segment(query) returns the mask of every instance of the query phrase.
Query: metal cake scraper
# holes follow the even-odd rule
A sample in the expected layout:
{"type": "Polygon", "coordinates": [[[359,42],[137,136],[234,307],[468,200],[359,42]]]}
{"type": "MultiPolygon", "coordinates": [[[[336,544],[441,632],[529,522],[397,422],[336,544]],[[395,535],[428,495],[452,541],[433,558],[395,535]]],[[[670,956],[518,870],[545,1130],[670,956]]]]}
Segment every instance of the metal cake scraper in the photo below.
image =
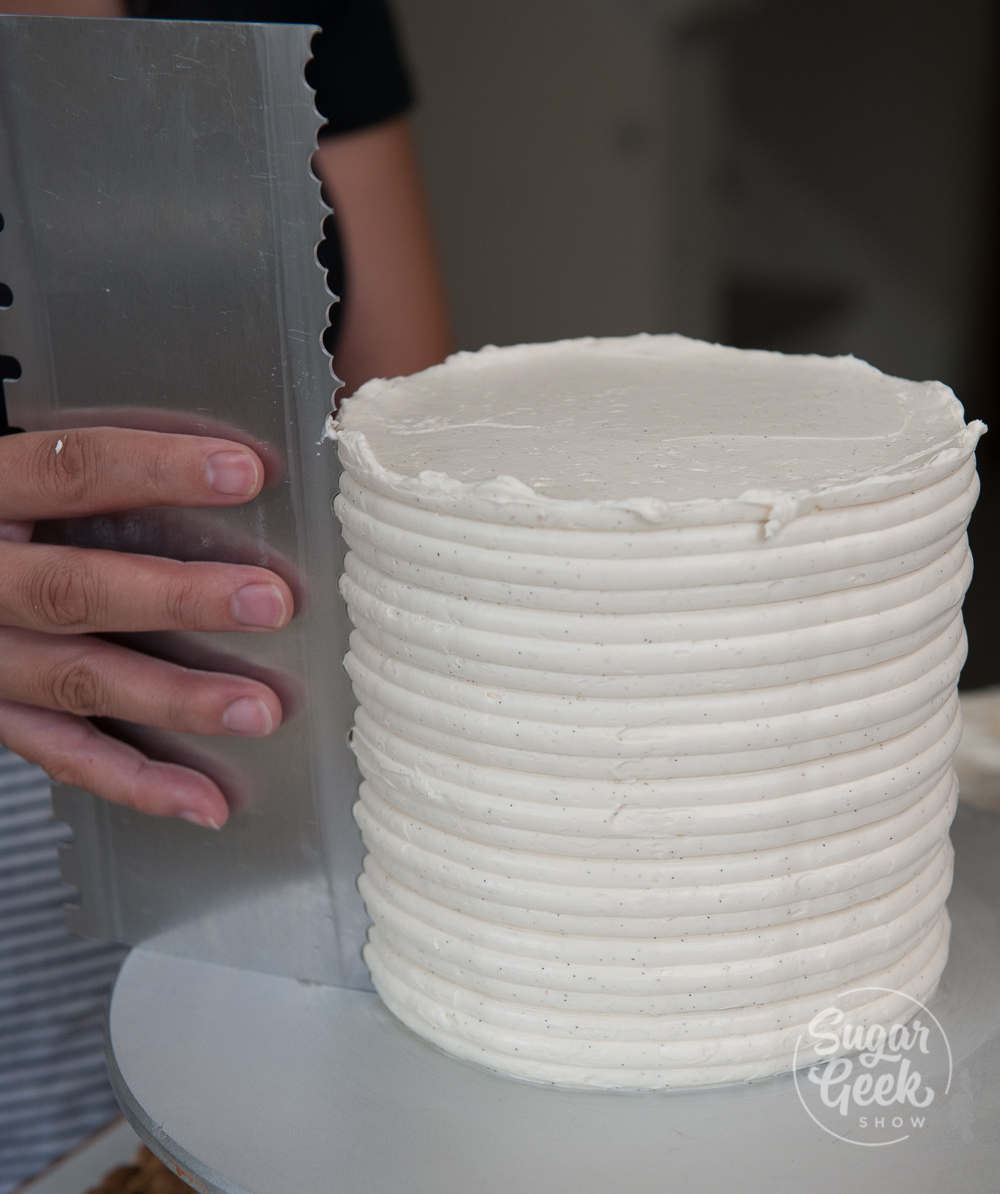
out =
{"type": "Polygon", "coordinates": [[[136,646],[191,665],[234,670],[268,679],[282,695],[287,722],[271,739],[258,741],[152,734],[124,724],[111,728],[159,756],[195,764],[219,780],[235,811],[219,834],[110,806],[77,789],[55,788],[55,811],[72,829],[62,873],[79,894],[68,915],[74,931],[181,956],[336,986],[368,987],[360,952],[367,920],[355,887],[363,852],[350,812],[358,780],[347,742],[353,704],[341,662],[347,643],[346,615],[336,594],[341,548],[329,501],[336,486],[334,454],[318,446],[334,383],[321,342],[331,298],[315,255],[326,211],[309,164],[320,121],[304,77],[313,30],[305,26],[4,16],[0,18],[0,275],[13,300],[0,314],[0,349],[9,422],[26,430],[108,424],[237,436],[255,444],[267,461],[270,483],[261,498],[241,509],[208,512],[144,511],[42,529],[53,538],[189,559],[235,560],[273,566],[291,582],[299,611],[290,628],[277,635],[145,635],[136,646]]]}

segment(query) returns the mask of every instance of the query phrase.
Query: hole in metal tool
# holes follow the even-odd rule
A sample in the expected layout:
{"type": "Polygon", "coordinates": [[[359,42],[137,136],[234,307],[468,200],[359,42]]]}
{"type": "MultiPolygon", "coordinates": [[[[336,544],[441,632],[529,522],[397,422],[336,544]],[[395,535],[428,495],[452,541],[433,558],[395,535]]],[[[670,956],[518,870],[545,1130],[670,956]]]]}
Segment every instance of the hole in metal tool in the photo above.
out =
{"type": "Polygon", "coordinates": [[[0,354],[0,435],[21,430],[20,428],[11,427],[8,422],[6,406],[5,383],[19,379],[22,374],[20,363],[12,356],[0,354]]]}

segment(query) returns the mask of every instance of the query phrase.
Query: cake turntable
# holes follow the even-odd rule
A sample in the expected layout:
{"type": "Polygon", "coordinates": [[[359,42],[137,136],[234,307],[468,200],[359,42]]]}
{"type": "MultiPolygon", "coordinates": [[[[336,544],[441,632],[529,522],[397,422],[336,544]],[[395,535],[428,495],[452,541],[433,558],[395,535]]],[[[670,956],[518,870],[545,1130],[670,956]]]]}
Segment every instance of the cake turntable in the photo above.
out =
{"type": "Polygon", "coordinates": [[[949,1034],[955,1065],[953,1083],[922,1131],[889,1148],[860,1147],[835,1139],[810,1122],[789,1075],[743,1086],[641,1095],[571,1092],[514,1081],[447,1057],[395,1021],[374,995],[133,950],[120,973],[109,1010],[108,1055],[115,1090],[132,1124],[157,1155],[198,1190],[238,1194],[339,1191],[349,1194],[455,1194],[553,1190],[582,1194],[743,1191],[875,1192],[980,1194],[1000,1188],[1000,1087],[1000,889],[995,862],[1000,844],[1000,815],[963,807],[955,823],[956,882],[950,902],[953,930],[951,958],[931,1007],[949,1034]]]}
{"type": "MultiPolygon", "coordinates": [[[[963,809],[954,828],[958,859],[951,961],[932,1007],[949,1034],[956,1067],[951,1089],[924,1130],[891,1149],[851,1147],[811,1125],[788,1076],[745,1086],[651,1095],[573,1093],[506,1079],[441,1054],[394,1021],[370,989],[359,955],[367,921],[354,885],[363,853],[350,813],[358,779],[345,741],[354,701],[339,665],[348,629],[338,603],[310,603],[310,594],[335,592],[339,545],[329,503],[335,454],[317,446],[331,390],[319,332],[329,296],[308,253],[323,219],[316,184],[304,169],[319,123],[301,76],[310,30],[294,27],[1,18],[0,97],[5,116],[0,189],[18,304],[8,316],[24,378],[10,389],[10,417],[21,426],[42,427],[75,419],[205,431],[232,422],[264,448],[275,482],[254,508],[214,514],[210,523],[99,519],[74,540],[158,551],[203,550],[216,558],[252,558],[285,569],[300,591],[305,614],[273,641],[246,635],[233,662],[233,637],[147,645],[184,660],[225,661],[272,677],[295,714],[273,741],[200,743],[198,760],[226,786],[238,812],[219,836],[109,808],[80,792],[58,791],[57,808],[75,831],[64,872],[80,894],[70,921],[79,931],[131,943],[108,1009],[108,1063],[121,1106],[153,1151],[198,1190],[271,1194],[293,1189],[452,1194],[516,1189],[635,1194],[673,1189],[941,1190],[977,1192],[997,1188],[1000,1038],[999,818],[963,809]],[[51,101],[54,77],[81,95],[80,106],[64,111],[51,101]]],[[[157,748],[187,758],[192,744],[174,739],[157,748]]]]}

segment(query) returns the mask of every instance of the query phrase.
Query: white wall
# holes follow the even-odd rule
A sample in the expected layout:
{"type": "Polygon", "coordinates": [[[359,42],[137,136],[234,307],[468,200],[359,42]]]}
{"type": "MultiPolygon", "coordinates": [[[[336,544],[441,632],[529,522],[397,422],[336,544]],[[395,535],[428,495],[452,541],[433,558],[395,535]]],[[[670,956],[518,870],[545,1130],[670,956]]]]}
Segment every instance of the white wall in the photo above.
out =
{"type": "Polygon", "coordinates": [[[462,346],[665,328],[674,314],[667,260],[672,194],[667,182],[670,144],[659,5],[568,0],[490,4],[458,0],[397,0],[396,7],[417,77],[420,99],[418,129],[429,189],[455,310],[459,340],[462,346]]]}
{"type": "Polygon", "coordinates": [[[395,0],[419,86],[418,134],[462,345],[648,330],[680,330],[713,338],[731,335],[730,282],[762,283],[761,305],[771,282],[803,294],[843,291],[849,299],[838,312],[777,328],[774,347],[825,352],[853,351],[892,371],[954,381],[961,372],[980,262],[989,113],[991,0],[840,0],[834,5],[785,0],[510,0],[502,5],[463,0],[395,0]]]}

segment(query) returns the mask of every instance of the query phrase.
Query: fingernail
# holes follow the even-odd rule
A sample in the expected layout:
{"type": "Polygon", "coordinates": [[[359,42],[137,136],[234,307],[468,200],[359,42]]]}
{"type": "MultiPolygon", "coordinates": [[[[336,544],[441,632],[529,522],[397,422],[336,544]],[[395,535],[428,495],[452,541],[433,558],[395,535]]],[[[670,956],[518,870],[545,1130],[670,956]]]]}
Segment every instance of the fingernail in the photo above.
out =
{"type": "Polygon", "coordinates": [[[186,811],[179,814],[180,819],[207,829],[216,830],[220,829],[220,824],[206,814],[194,811],[186,811]]]}
{"type": "Polygon", "coordinates": [[[231,598],[231,609],[234,619],[244,625],[258,627],[275,628],[284,624],[287,614],[285,600],[281,590],[273,584],[257,583],[244,586],[231,598]]]}
{"type": "Polygon", "coordinates": [[[211,488],[220,494],[247,497],[257,489],[259,473],[257,461],[247,453],[236,451],[220,451],[207,458],[205,469],[207,481],[211,488]]]}
{"type": "Polygon", "coordinates": [[[261,698],[239,698],[227,707],[222,716],[222,722],[225,728],[232,733],[247,736],[264,736],[270,733],[274,727],[270,711],[261,698]]]}

